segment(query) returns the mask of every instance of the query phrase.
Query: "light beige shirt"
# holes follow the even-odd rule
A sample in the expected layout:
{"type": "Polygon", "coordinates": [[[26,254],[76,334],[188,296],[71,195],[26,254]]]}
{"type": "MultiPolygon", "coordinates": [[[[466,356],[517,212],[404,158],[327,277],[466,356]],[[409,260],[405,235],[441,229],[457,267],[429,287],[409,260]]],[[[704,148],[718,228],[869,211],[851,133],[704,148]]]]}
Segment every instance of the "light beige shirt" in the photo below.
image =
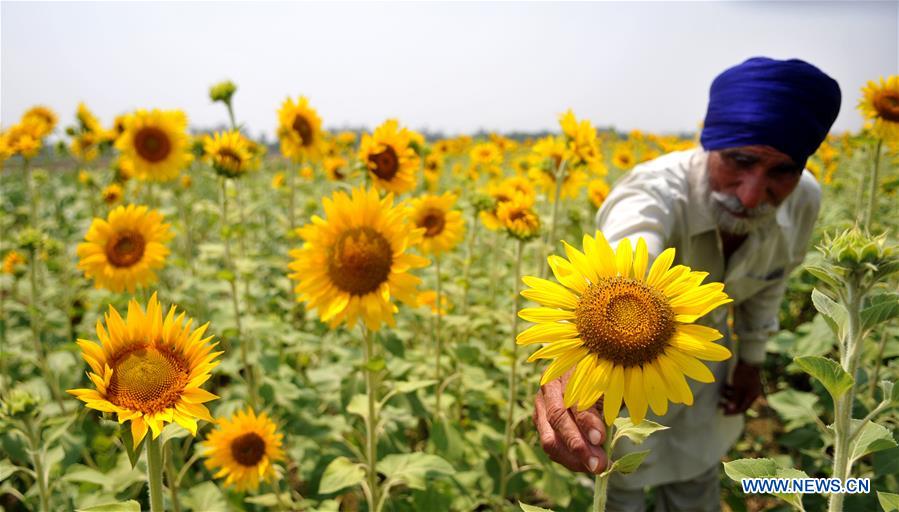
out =
{"type": "Polygon", "coordinates": [[[668,154],[637,166],[617,183],[597,214],[597,226],[614,247],[622,238],[630,238],[633,244],[639,236],[645,238],[651,261],[667,247],[676,248],[675,263],[710,273],[704,282],[722,281],[734,307],[734,333],[740,344],[736,352],[727,325],[727,306],[721,306],[698,321],[716,328],[726,336],[719,341],[736,354],[730,361],[709,364],[716,382],[704,385],[688,378],[694,395],[694,406],[670,405],[668,413],[661,418],[649,413],[648,418],[670,428],[652,435],[643,445],[636,447],[625,439],[615,456],[631,451],[653,450],[638,471],[625,477],[615,474],[611,483],[613,487],[632,489],[691,479],[718,463],[741,434],[743,426],[743,415],[725,416],[718,405],[721,389],[738,357],[751,364],[764,361],[766,340],[779,328],[777,316],[789,273],[803,261],[820,205],[820,188],[810,171],[804,171],[797,188],[778,208],[775,225],[765,232],[750,234],[725,265],[721,239],[713,216],[698,184],[706,178],[707,152],[696,149],[668,154]]]}

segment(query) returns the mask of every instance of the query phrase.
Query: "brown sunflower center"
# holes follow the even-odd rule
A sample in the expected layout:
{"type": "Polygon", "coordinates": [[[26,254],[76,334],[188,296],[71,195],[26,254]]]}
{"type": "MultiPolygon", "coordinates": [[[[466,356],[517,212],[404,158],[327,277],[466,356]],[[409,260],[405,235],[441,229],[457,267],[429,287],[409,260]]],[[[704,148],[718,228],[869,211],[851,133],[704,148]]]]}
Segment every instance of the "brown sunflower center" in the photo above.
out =
{"type": "Polygon", "coordinates": [[[308,120],[303,115],[297,115],[292,124],[292,129],[300,135],[302,146],[310,146],[313,142],[313,131],[312,126],[308,120]]]}
{"type": "Polygon", "coordinates": [[[143,256],[146,245],[146,241],[141,233],[133,230],[123,230],[113,234],[107,242],[105,249],[107,259],[114,267],[129,267],[140,261],[143,256]]]}
{"type": "Polygon", "coordinates": [[[329,251],[327,261],[327,272],[332,282],[341,290],[354,295],[363,295],[375,291],[389,276],[393,260],[393,253],[389,241],[380,233],[369,227],[359,227],[349,229],[343,232],[329,251]]]}
{"type": "Polygon", "coordinates": [[[236,462],[244,466],[252,467],[257,465],[265,454],[266,446],[264,439],[255,432],[249,432],[239,436],[232,441],[230,446],[232,456],[236,462]]]}
{"type": "Polygon", "coordinates": [[[134,146],[136,151],[140,157],[152,163],[156,163],[165,160],[171,152],[171,142],[168,136],[163,130],[153,127],[146,127],[139,130],[134,137],[134,146]]]}
{"type": "Polygon", "coordinates": [[[185,361],[175,353],[165,348],[141,345],[117,356],[112,362],[113,373],[107,391],[107,396],[110,402],[121,407],[146,413],[158,412],[174,406],[188,381],[189,369],[185,361]]]}
{"type": "Polygon", "coordinates": [[[636,280],[617,277],[590,284],[581,297],[575,312],[575,324],[580,335],[589,351],[616,364],[626,367],[634,366],[651,361],[663,352],[675,330],[674,313],[666,298],[659,292],[636,280]]]}
{"type": "Polygon", "coordinates": [[[223,148],[218,151],[218,155],[219,159],[224,166],[235,169],[239,169],[242,163],[242,158],[234,151],[229,148],[223,148]]]}
{"type": "Polygon", "coordinates": [[[375,175],[384,180],[389,181],[396,175],[399,170],[399,160],[397,154],[392,146],[387,146],[382,152],[370,155],[368,159],[373,166],[372,171],[375,175]]]}
{"type": "Polygon", "coordinates": [[[418,227],[423,227],[426,229],[425,233],[425,237],[434,237],[443,232],[446,221],[445,212],[437,208],[430,208],[426,210],[417,223],[418,227]]]}
{"type": "Polygon", "coordinates": [[[899,93],[892,91],[885,91],[875,97],[873,103],[874,107],[878,113],[879,117],[891,122],[899,122],[899,93]]]}

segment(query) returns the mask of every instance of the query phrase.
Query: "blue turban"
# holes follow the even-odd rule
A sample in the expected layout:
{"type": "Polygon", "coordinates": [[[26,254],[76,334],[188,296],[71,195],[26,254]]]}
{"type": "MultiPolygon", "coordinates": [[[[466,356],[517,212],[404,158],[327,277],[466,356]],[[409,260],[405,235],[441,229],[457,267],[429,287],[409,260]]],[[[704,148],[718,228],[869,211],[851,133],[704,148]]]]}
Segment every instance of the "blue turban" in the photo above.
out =
{"type": "Polygon", "coordinates": [[[701,136],[701,144],[707,151],[750,145],[768,145],[786,154],[803,167],[825,138],[839,111],[842,93],[837,82],[813,65],[798,59],[778,60],[762,57],[754,57],[726,70],[716,77],[711,86],[708,108],[701,136]]]}

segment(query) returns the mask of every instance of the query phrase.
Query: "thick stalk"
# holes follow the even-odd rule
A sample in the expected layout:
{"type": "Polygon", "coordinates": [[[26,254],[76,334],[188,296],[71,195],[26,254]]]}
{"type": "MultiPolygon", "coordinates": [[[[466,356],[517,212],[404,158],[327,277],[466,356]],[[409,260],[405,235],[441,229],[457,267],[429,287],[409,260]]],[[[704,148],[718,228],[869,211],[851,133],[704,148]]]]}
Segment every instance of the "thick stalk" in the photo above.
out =
{"type": "Polygon", "coordinates": [[[540,262],[541,268],[540,275],[543,279],[547,277],[548,266],[546,261],[551,248],[555,247],[555,242],[558,213],[562,187],[566,171],[566,160],[562,160],[555,173],[555,188],[553,205],[552,210],[550,228],[547,240],[543,248],[543,253],[540,262]]]}
{"type": "Polygon", "coordinates": [[[364,368],[366,379],[366,390],[368,402],[368,414],[366,420],[366,447],[368,487],[370,491],[368,495],[369,501],[368,505],[369,511],[375,512],[379,499],[379,486],[376,468],[377,456],[377,442],[378,412],[376,392],[377,388],[376,372],[370,368],[374,351],[373,334],[367,327],[363,327],[364,347],[364,368]]]}
{"type": "Polygon", "coordinates": [[[508,482],[508,477],[510,470],[509,452],[512,444],[514,413],[517,397],[517,381],[518,353],[516,340],[519,320],[518,313],[520,302],[521,267],[524,241],[518,240],[517,245],[515,268],[514,292],[512,316],[512,358],[508,392],[508,407],[506,419],[500,488],[500,497],[505,499],[508,482]]]}
{"type": "Polygon", "coordinates": [[[436,341],[435,373],[436,385],[435,421],[440,418],[441,412],[441,398],[443,386],[441,386],[441,356],[443,349],[441,330],[442,315],[441,306],[442,306],[441,299],[442,295],[440,265],[440,255],[436,253],[434,259],[435,263],[436,283],[436,318],[434,330],[434,337],[436,341]]]}
{"type": "Polygon", "coordinates": [[[162,474],[163,470],[162,449],[159,438],[153,439],[152,436],[148,436],[146,442],[147,465],[150,508],[150,512],[164,512],[164,504],[162,486],[162,474]]]}
{"type": "Polygon", "coordinates": [[[882,139],[878,139],[875,149],[873,169],[872,169],[868,200],[863,226],[867,230],[870,228],[870,224],[873,218],[874,212],[877,205],[878,178],[880,158],[882,147],[882,139]]]}
{"type": "MultiPolygon", "coordinates": [[[[250,361],[249,354],[248,340],[244,338],[242,332],[241,316],[238,296],[237,273],[231,258],[230,241],[230,232],[224,235],[224,248],[225,266],[231,273],[229,281],[234,316],[244,373],[248,389],[248,402],[252,408],[256,410],[257,396],[254,367],[250,361]]],[[[228,223],[228,209],[227,182],[225,178],[221,178],[222,206],[222,219],[223,231],[231,229],[228,223]]]]}
{"type": "Polygon", "coordinates": [[[173,458],[173,453],[172,444],[168,443],[165,448],[165,476],[171,496],[172,508],[174,512],[181,512],[181,508],[178,493],[178,486],[176,476],[176,471],[173,458]]]}
{"type": "MultiPolygon", "coordinates": [[[[592,512],[605,512],[607,502],[608,482],[611,474],[604,471],[602,474],[595,476],[593,507],[592,512]]],[[[614,426],[608,426],[605,440],[603,444],[603,449],[608,461],[607,463],[610,467],[612,460],[611,447],[611,443],[614,433],[614,426]]]]}
{"type": "MultiPolygon", "coordinates": [[[[851,419],[855,389],[854,381],[850,388],[835,402],[833,471],[832,476],[839,479],[844,483],[850,472],[849,450],[851,431],[851,419]]],[[[845,295],[848,315],[848,323],[847,342],[844,353],[840,355],[842,366],[851,376],[855,377],[860,344],[859,315],[861,299],[854,276],[850,276],[845,295]]],[[[833,493],[830,497],[828,512],[842,512],[845,494],[840,493],[833,493]]]]}

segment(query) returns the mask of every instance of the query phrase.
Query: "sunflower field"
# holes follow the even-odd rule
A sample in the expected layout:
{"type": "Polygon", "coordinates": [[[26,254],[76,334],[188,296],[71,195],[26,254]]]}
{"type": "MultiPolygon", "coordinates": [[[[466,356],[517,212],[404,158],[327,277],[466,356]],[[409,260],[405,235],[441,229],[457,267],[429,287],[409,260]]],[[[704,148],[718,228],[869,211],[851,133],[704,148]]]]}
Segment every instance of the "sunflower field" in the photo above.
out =
{"type": "MultiPolygon", "coordinates": [[[[566,406],[588,409],[602,397],[601,413],[610,427],[606,448],[622,436],[638,440],[663,427],[644,419],[648,410],[662,415],[670,403],[692,403],[689,381],[709,382],[705,362],[730,359],[715,330],[692,322],[730,301],[722,283],[703,283],[705,273],[674,264],[673,249],[649,262],[643,240],[624,241],[614,249],[595,228],[595,214],[617,180],[643,161],[698,147],[696,134],[620,133],[564,111],[555,133],[509,136],[493,133],[431,138],[391,118],[369,131],[327,131],[313,99],[293,96],[271,106],[277,142],[252,140],[241,123],[238,87],[226,81],[210,87],[209,100],[220,104],[224,131],[195,133],[185,112],[147,108],[101,122],[83,102],[73,114],[36,106],[0,134],[0,505],[5,510],[161,511],[298,510],[339,511],[602,510],[608,474],[635,470],[642,458],[622,457],[600,476],[571,472],[547,458],[532,421],[537,387],[574,369],[565,396],[566,406]],[[660,306],[641,317],[655,332],[623,349],[617,339],[634,332],[634,296],[660,306]]],[[[899,249],[896,244],[899,147],[899,76],[868,82],[857,96],[863,131],[830,135],[807,165],[823,188],[823,206],[804,265],[793,274],[780,312],[781,331],[770,340],[763,375],[765,396],[748,411],[746,430],[722,467],[722,500],[727,510],[899,510],[899,326],[899,249]],[[872,492],[852,495],[743,495],[738,480],[746,476],[870,477],[872,492]]]]}

